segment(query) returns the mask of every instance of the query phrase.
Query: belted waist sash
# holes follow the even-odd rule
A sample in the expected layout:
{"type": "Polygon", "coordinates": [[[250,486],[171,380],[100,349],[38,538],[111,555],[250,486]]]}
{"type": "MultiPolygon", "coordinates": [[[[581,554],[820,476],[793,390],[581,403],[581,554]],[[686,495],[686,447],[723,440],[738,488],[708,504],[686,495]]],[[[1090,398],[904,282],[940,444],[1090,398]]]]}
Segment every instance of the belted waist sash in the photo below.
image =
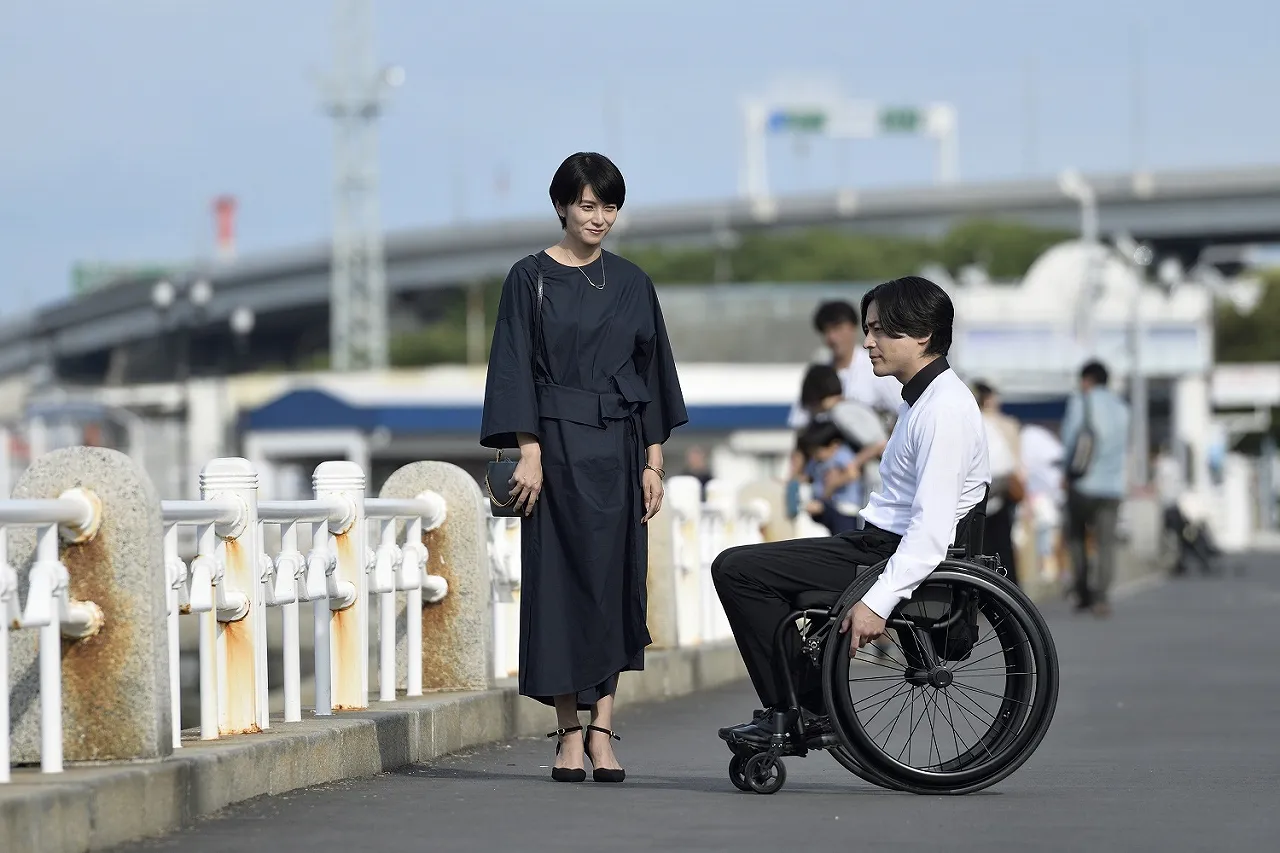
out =
{"type": "Polygon", "coordinates": [[[536,386],[536,395],[540,417],[574,422],[585,425],[603,428],[605,420],[619,420],[628,418],[638,410],[640,404],[649,402],[651,398],[642,380],[635,374],[620,374],[609,378],[617,390],[612,392],[599,393],[573,387],[539,382],[536,386]]]}

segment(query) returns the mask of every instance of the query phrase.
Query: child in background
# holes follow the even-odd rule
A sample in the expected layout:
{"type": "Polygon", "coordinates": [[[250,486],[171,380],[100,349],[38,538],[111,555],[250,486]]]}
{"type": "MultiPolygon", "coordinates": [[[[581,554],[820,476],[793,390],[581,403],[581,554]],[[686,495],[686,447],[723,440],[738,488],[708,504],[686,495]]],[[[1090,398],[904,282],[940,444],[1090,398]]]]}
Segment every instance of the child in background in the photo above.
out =
{"type": "Polygon", "coordinates": [[[861,482],[860,466],[854,452],[844,441],[840,429],[830,421],[818,421],[800,430],[797,441],[797,449],[804,459],[803,476],[812,486],[813,499],[805,506],[810,516],[829,530],[832,535],[856,529],[858,513],[865,502],[861,482]]]}

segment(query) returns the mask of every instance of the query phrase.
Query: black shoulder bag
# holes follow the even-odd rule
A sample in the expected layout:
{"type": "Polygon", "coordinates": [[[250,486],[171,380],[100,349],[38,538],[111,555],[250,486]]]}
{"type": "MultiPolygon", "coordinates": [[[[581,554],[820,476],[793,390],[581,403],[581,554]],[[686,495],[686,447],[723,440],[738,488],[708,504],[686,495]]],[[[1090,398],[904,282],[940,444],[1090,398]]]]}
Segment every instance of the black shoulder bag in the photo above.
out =
{"type": "Polygon", "coordinates": [[[1090,468],[1095,450],[1095,437],[1092,422],[1089,391],[1083,394],[1083,417],[1080,431],[1071,453],[1066,473],[1068,480],[1073,482],[1085,476],[1090,468]]]}
{"type": "MultiPolygon", "coordinates": [[[[499,449],[494,460],[489,461],[486,466],[485,483],[489,496],[492,515],[496,517],[519,517],[522,513],[515,505],[515,498],[511,491],[511,483],[518,461],[503,457],[503,450],[499,449]]],[[[544,286],[541,266],[536,255],[530,255],[534,260],[537,271],[536,302],[534,321],[534,333],[531,341],[530,366],[536,363],[541,341],[541,316],[544,286]]]]}

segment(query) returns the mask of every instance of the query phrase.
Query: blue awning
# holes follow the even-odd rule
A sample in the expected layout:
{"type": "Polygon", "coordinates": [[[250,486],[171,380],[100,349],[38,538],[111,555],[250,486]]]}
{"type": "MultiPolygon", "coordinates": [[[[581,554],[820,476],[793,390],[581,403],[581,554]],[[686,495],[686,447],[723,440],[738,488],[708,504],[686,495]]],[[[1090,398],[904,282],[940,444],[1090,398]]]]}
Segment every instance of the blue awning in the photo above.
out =
{"type": "MultiPolygon", "coordinates": [[[[353,429],[365,432],[384,429],[394,434],[479,434],[481,416],[481,405],[420,402],[407,402],[355,404],[319,389],[301,389],[290,392],[245,414],[241,426],[250,431],[328,429],[353,429]]],[[[752,429],[787,429],[790,404],[745,404],[693,405],[688,406],[689,424],[684,429],[717,432],[752,429]]],[[[1065,411],[1065,398],[1032,401],[1005,402],[1005,413],[1024,421],[1058,421],[1065,411]]]]}
{"type": "MultiPolygon", "coordinates": [[[[480,433],[481,405],[392,402],[388,403],[353,404],[327,392],[315,389],[294,390],[245,414],[242,420],[243,429],[254,431],[325,429],[354,429],[366,432],[384,429],[396,434],[480,433]]],[[[734,404],[730,405],[692,405],[688,407],[690,421],[686,428],[703,431],[724,431],[744,429],[786,429],[790,406],[773,404],[734,404]]]]}

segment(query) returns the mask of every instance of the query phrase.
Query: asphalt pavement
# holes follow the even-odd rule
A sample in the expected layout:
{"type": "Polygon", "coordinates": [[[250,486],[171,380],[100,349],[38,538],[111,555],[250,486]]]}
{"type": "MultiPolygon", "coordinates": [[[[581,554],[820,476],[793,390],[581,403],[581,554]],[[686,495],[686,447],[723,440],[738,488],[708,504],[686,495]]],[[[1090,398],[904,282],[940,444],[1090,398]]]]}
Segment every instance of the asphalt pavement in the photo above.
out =
{"type": "Polygon", "coordinates": [[[341,782],[240,804],[178,833],[117,848],[116,853],[259,851],[290,853],[413,851],[770,851],[792,849],[975,851],[1234,851],[1275,849],[1280,828],[1280,676],[1276,626],[1280,624],[1280,554],[1242,556],[1223,576],[1170,579],[1117,599],[1111,619],[1075,615],[1057,601],[1044,606],[1061,658],[1061,694],[1052,727],[1036,754],[1012,776],[992,788],[963,797],[921,796],[884,791],[850,775],[824,753],[787,761],[787,785],[771,797],[736,791],[727,778],[728,753],[715,729],[747,718],[757,702],[746,683],[662,704],[632,707],[619,715],[617,751],[629,774],[623,785],[553,783],[549,777],[553,741],[524,738],[369,779],[341,782]]]}

